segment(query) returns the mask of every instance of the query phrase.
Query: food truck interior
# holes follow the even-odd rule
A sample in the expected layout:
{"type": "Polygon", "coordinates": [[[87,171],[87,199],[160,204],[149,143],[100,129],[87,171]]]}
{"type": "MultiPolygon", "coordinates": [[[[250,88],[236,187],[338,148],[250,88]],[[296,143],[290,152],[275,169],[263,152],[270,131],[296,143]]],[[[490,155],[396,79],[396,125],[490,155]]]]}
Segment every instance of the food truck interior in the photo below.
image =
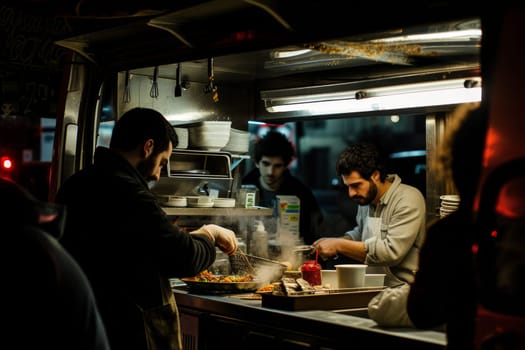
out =
{"type": "MultiPolygon", "coordinates": [[[[28,112],[28,97],[11,103],[13,96],[25,96],[26,90],[17,87],[17,80],[24,68],[40,66],[39,82],[45,65],[52,86],[41,100],[51,97],[51,91],[57,91],[56,104],[42,103],[32,109],[56,120],[49,189],[51,201],[57,187],[71,174],[91,162],[95,146],[108,143],[112,124],[124,111],[137,106],[154,108],[162,112],[176,127],[202,121],[231,121],[231,127],[250,132],[250,144],[272,127],[285,132],[296,147],[298,156],[290,169],[311,187],[333,225],[333,233],[338,234],[353,224],[348,219],[353,208],[334,173],[333,165],[338,153],[348,144],[360,140],[371,140],[390,150],[391,165],[406,181],[420,188],[425,195],[429,220],[438,216],[439,195],[455,192],[449,180],[436,178],[431,162],[446,130],[450,113],[459,103],[479,101],[491,117],[484,166],[484,180],[496,187],[490,192],[481,186],[484,232],[501,223],[496,219],[511,219],[513,229],[523,221],[522,200],[522,173],[516,172],[516,180],[505,175],[493,179],[491,173],[507,162],[524,156],[520,146],[524,118],[511,118],[522,114],[523,78],[525,69],[521,63],[523,31],[517,23],[523,23],[523,7],[504,4],[482,6],[469,1],[460,7],[453,1],[401,2],[382,3],[362,2],[344,5],[337,1],[312,2],[296,1],[181,1],[167,9],[161,1],[135,2],[126,6],[92,0],[78,2],[77,6],[50,6],[45,0],[5,1],[1,10],[7,20],[2,28],[5,37],[18,33],[32,43],[42,43],[33,52],[43,52],[44,40],[29,40],[43,35],[54,42],[44,65],[38,55],[27,55],[36,65],[19,66],[13,41],[6,41],[6,61],[11,69],[2,82],[2,103],[18,108],[4,113],[2,120],[28,112]],[[29,26],[21,26],[19,18],[34,19],[45,18],[43,29],[39,35],[29,26]]],[[[231,156],[236,167],[227,176],[234,196],[239,176],[252,167],[248,150],[231,156]]],[[[503,300],[499,290],[487,288],[487,295],[503,300]]],[[[509,306],[496,303],[495,308],[505,309],[509,306]]],[[[492,276],[482,282],[490,286],[492,276]]]]}

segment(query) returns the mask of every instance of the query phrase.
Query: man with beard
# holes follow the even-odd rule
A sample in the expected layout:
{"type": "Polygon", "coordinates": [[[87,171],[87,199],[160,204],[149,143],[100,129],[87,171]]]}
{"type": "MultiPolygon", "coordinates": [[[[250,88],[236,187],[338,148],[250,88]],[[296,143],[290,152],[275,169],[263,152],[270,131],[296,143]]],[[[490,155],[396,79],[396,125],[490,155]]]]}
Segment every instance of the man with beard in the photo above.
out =
{"type": "Polygon", "coordinates": [[[417,188],[402,183],[399,175],[386,173],[385,164],[377,148],[371,144],[362,143],[350,146],[341,153],[336,164],[336,171],[348,189],[348,196],[359,204],[356,219],[357,224],[355,228],[345,233],[343,237],[329,238],[321,238],[313,244],[322,258],[336,257],[340,255],[368,265],[367,273],[386,273],[385,286],[393,286],[402,283],[412,283],[418,266],[419,250],[425,238],[425,199],[417,188]]]}
{"type": "Polygon", "coordinates": [[[148,181],[158,181],[162,168],[168,164],[173,149],[179,143],[173,128],[159,112],[145,108],[135,108],[125,112],[115,125],[109,148],[99,147],[95,150],[94,163],[67,179],[57,194],[57,201],[66,205],[67,213],[64,235],[61,241],[67,250],[76,258],[91,282],[107,332],[111,347],[115,349],[149,349],[153,338],[145,335],[157,334],[162,348],[169,350],[182,348],[178,313],[168,279],[174,277],[184,277],[193,276],[210,266],[215,260],[215,245],[230,255],[237,250],[237,240],[233,231],[216,225],[207,225],[188,233],[173,224],[166,215],[148,186],[148,181]],[[153,324],[161,325],[154,330],[153,324]]]}

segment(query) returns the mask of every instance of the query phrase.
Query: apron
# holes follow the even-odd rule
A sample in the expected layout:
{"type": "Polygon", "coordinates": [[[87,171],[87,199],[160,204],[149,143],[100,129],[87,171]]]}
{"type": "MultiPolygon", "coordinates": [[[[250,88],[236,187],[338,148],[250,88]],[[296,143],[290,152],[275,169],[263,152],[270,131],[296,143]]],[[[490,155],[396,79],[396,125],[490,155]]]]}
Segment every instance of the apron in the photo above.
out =
{"type": "MultiPolygon", "coordinates": [[[[386,238],[382,236],[381,224],[382,222],[381,217],[371,217],[367,214],[367,218],[364,224],[363,230],[362,241],[364,241],[369,238],[376,237],[379,239],[383,239],[386,238]]],[[[389,266],[370,266],[370,264],[367,268],[366,273],[377,274],[385,274],[385,286],[389,287],[394,286],[405,283],[405,282],[397,278],[392,272],[389,266]]]]}
{"type": "Polygon", "coordinates": [[[136,305],[142,312],[146,341],[148,350],[179,350],[183,349],[178,309],[175,300],[169,281],[165,278],[159,276],[162,296],[163,298],[163,305],[144,310],[137,303],[136,305]]]}

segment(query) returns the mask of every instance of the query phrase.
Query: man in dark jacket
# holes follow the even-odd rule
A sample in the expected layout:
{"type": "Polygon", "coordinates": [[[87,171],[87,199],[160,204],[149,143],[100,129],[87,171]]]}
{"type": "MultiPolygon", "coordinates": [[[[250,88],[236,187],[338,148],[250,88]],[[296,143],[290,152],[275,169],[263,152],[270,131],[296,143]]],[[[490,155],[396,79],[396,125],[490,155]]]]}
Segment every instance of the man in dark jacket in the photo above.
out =
{"type": "Polygon", "coordinates": [[[166,215],[148,186],[148,181],[159,180],[161,170],[169,161],[173,149],[177,144],[177,138],[173,128],[161,114],[151,109],[137,108],[125,112],[115,125],[109,148],[98,147],[95,152],[94,164],[78,172],[66,180],[57,195],[57,201],[66,204],[68,212],[65,232],[62,242],[84,269],[92,284],[107,331],[112,349],[148,349],[143,316],[154,314],[169,314],[169,318],[161,319],[164,330],[169,329],[166,340],[170,345],[166,349],[177,349],[181,347],[179,321],[176,307],[163,299],[162,295],[173,297],[169,285],[168,278],[193,276],[210,266],[215,261],[215,244],[228,254],[234,253],[237,247],[236,235],[230,230],[216,225],[206,225],[195,231],[188,233],[175,226],[166,215]]]}
{"type": "Polygon", "coordinates": [[[270,131],[255,144],[253,157],[256,167],[243,178],[242,184],[251,184],[256,186],[259,190],[259,201],[258,205],[273,208],[277,195],[292,195],[297,196],[300,200],[300,235],[305,244],[311,244],[318,238],[323,218],[321,210],[310,188],[305,185],[296,177],[291,174],[288,167],[292,160],[295,154],[293,146],[286,136],[276,131],[270,131]]]}
{"type": "Polygon", "coordinates": [[[2,227],[4,251],[1,255],[2,295],[4,299],[1,316],[6,320],[0,332],[4,343],[18,349],[93,350],[109,350],[109,344],[91,287],[86,276],[77,263],[51,234],[42,228],[49,225],[59,227],[58,220],[63,210],[56,205],[38,201],[24,188],[11,181],[0,178],[0,220],[2,227]]]}

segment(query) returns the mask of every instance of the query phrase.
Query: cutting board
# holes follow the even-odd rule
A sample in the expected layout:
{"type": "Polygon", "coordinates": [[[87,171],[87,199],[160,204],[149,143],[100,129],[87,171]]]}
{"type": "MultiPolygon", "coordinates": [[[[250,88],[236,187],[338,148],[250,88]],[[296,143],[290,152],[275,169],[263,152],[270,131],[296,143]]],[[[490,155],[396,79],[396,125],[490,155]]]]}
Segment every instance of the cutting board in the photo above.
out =
{"type": "Polygon", "coordinates": [[[266,307],[271,308],[291,311],[308,310],[323,310],[367,307],[370,300],[381,291],[385,288],[383,286],[378,288],[372,288],[353,290],[348,289],[348,291],[336,290],[323,294],[312,294],[285,296],[279,295],[274,295],[271,293],[262,293],[262,307],[266,307]]]}

